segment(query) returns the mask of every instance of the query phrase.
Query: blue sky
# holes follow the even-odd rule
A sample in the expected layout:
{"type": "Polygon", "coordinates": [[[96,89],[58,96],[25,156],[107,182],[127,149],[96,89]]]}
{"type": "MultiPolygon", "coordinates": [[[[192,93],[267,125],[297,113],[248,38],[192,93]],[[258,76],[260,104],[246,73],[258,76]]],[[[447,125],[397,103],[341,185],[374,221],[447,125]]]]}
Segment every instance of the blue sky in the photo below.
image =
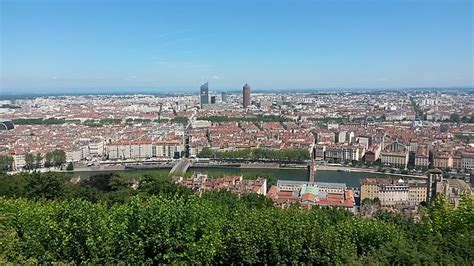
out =
{"type": "Polygon", "coordinates": [[[239,88],[247,82],[257,89],[338,88],[380,88],[473,86],[473,2],[469,0],[421,1],[398,0],[374,1],[305,1],[301,0],[271,1],[164,1],[60,0],[50,1],[0,0],[1,14],[1,86],[0,90],[22,92],[37,91],[98,90],[126,88],[136,89],[153,88],[168,90],[198,88],[201,81],[209,80],[211,89],[239,88]]]}

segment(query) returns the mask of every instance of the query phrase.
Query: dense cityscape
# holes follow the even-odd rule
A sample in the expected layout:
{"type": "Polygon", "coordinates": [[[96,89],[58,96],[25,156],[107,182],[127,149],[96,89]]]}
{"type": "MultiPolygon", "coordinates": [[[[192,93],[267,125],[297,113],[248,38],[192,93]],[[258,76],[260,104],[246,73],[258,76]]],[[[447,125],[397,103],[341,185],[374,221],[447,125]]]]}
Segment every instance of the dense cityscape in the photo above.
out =
{"type": "MultiPolygon", "coordinates": [[[[365,195],[363,182],[361,200],[379,198],[384,206],[416,206],[428,200],[428,184],[421,180],[429,169],[439,169],[452,189],[443,190],[455,204],[463,194],[473,194],[470,176],[474,163],[474,148],[472,144],[474,101],[471,90],[419,91],[312,93],[251,93],[251,87],[245,83],[241,94],[209,91],[209,82],[200,86],[199,95],[187,94],[167,96],[143,95],[107,95],[55,96],[2,101],[3,129],[0,134],[2,168],[13,173],[24,171],[59,171],[68,169],[99,171],[103,170],[169,168],[177,167],[185,160],[190,163],[184,168],[192,166],[258,168],[272,167],[295,168],[311,167],[306,182],[298,181],[290,187],[279,183],[269,188],[268,197],[278,204],[290,204],[339,206],[341,201],[349,200],[351,209],[355,208],[354,194],[358,195],[358,188],[346,188],[346,184],[330,183],[326,185],[315,183],[313,172],[319,169],[342,171],[363,171],[370,177],[370,172],[400,174],[403,181],[392,186],[408,189],[403,196],[394,196],[386,199],[381,196],[365,195]],[[333,195],[325,193],[332,187],[342,198],[331,203],[322,203],[333,195]],[[422,187],[420,196],[409,196],[408,190],[412,187],[422,187]],[[54,153],[64,154],[59,163],[54,153]],[[316,188],[308,191],[308,186],[316,188]]],[[[385,182],[371,182],[386,189],[385,182]]],[[[267,195],[266,188],[260,194],[267,195]]]]}
{"type": "MultiPolygon", "coordinates": [[[[354,214],[363,219],[381,219],[387,213],[415,221],[426,219],[426,208],[431,211],[442,199],[449,208],[464,210],[468,196],[472,200],[474,179],[472,175],[474,149],[472,145],[473,123],[473,99],[471,90],[423,90],[417,91],[310,93],[254,93],[248,84],[243,85],[242,94],[209,91],[209,83],[204,83],[196,94],[160,95],[99,95],[53,96],[3,100],[1,104],[0,157],[1,167],[8,175],[0,174],[1,192],[3,196],[47,199],[74,198],[117,204],[129,201],[133,195],[194,195],[213,204],[239,204],[292,210],[296,205],[302,210],[328,208],[354,214]],[[285,168],[303,172],[302,178],[285,173],[285,168]],[[335,180],[344,174],[353,186],[335,180]],[[271,175],[268,170],[284,172],[278,177],[271,175]],[[229,169],[240,169],[238,173],[225,172],[229,169]],[[320,172],[332,173],[322,178],[320,172]]],[[[78,255],[74,252],[66,257],[55,254],[55,258],[73,259],[78,255]]],[[[297,261],[314,261],[300,252],[297,261]]],[[[229,256],[228,261],[242,261],[250,258],[229,256]]],[[[338,255],[330,257],[334,262],[345,257],[338,255]]],[[[156,261],[178,261],[161,257],[156,261]]],[[[14,247],[11,254],[21,254],[14,247]]],[[[113,252],[108,258],[118,258],[113,252]]],[[[34,258],[45,258],[37,253],[34,258]]]]}

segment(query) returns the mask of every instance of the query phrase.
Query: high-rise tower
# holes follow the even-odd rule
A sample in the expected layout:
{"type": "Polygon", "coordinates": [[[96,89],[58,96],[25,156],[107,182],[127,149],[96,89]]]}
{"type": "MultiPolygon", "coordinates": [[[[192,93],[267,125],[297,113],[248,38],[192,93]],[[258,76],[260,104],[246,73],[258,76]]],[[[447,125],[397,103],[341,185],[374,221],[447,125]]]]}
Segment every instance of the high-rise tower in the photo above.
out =
{"type": "Polygon", "coordinates": [[[204,104],[208,104],[209,102],[209,93],[208,82],[202,84],[200,88],[200,98],[201,108],[204,104]]]}
{"type": "Polygon", "coordinates": [[[251,87],[246,83],[243,88],[243,107],[246,108],[249,106],[250,106],[251,100],[251,87]]]}

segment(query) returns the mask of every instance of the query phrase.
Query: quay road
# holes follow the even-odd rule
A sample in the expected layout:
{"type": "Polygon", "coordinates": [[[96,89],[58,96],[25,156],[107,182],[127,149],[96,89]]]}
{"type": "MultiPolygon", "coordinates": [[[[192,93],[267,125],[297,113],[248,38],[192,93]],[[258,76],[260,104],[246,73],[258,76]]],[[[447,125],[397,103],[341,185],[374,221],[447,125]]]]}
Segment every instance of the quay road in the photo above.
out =
{"type": "MultiPolygon", "coordinates": [[[[175,175],[182,175],[187,171],[189,167],[204,168],[233,168],[250,169],[254,168],[261,169],[307,169],[307,164],[283,164],[283,165],[273,162],[255,162],[251,163],[242,161],[243,162],[229,162],[209,160],[206,161],[184,158],[176,161],[170,160],[163,161],[145,162],[130,161],[124,162],[98,162],[98,165],[89,166],[83,163],[75,164],[74,171],[72,172],[94,172],[109,171],[132,170],[155,169],[171,169],[170,174],[175,175]]],[[[397,176],[405,178],[410,178],[423,179],[427,177],[423,173],[409,174],[391,173],[387,171],[383,173],[371,168],[362,168],[342,166],[316,165],[316,171],[338,171],[359,173],[376,174],[391,176],[397,176]]],[[[39,172],[70,172],[57,168],[41,168],[35,170],[39,172]]],[[[22,171],[10,171],[6,174],[14,174],[22,171]]]]}

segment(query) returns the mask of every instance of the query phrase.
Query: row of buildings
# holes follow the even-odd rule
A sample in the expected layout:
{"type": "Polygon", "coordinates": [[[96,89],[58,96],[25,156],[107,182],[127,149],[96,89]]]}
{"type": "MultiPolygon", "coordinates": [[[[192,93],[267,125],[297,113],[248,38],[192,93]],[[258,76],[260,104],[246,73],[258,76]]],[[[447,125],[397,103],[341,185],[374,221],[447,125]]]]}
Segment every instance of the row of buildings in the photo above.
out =
{"type": "Polygon", "coordinates": [[[183,142],[179,140],[170,140],[168,141],[152,141],[148,142],[138,141],[119,141],[111,143],[106,145],[105,150],[106,157],[111,160],[122,159],[143,159],[155,157],[160,158],[174,158],[176,159],[181,157],[181,154],[184,150],[183,142]]]}
{"type": "Polygon", "coordinates": [[[420,144],[416,143],[408,145],[399,141],[395,141],[387,144],[383,142],[367,142],[367,137],[352,137],[350,141],[332,143],[324,142],[318,142],[314,147],[314,158],[317,160],[324,160],[337,163],[339,162],[356,161],[375,162],[379,160],[384,165],[405,169],[411,158],[413,161],[413,167],[420,169],[427,169],[430,165],[436,168],[444,169],[448,168],[453,169],[474,169],[474,149],[469,147],[460,146],[459,148],[454,147],[446,148],[445,145],[440,145],[436,143],[424,143],[420,144]]]}
{"type": "Polygon", "coordinates": [[[354,212],[355,210],[355,198],[354,191],[342,183],[310,182],[280,180],[267,191],[267,180],[263,178],[258,178],[255,180],[244,180],[242,176],[228,176],[221,178],[209,178],[206,174],[196,173],[189,178],[179,177],[176,183],[183,185],[194,190],[199,194],[212,190],[226,190],[239,195],[247,193],[256,193],[265,196],[274,202],[276,206],[283,207],[293,204],[298,204],[303,207],[309,208],[316,206],[342,208],[354,212]]]}
{"type": "MultiPolygon", "coordinates": [[[[180,158],[184,148],[182,141],[174,140],[168,141],[156,141],[152,142],[134,141],[118,141],[107,144],[102,141],[86,143],[84,145],[80,145],[73,149],[65,151],[67,162],[77,162],[95,157],[103,158],[111,160],[141,160],[153,158],[165,159],[180,158]]],[[[26,166],[25,153],[11,155],[13,159],[13,170],[19,170],[26,166]]],[[[44,165],[44,157],[39,164],[40,165],[44,165]]]]}
{"type": "Polygon", "coordinates": [[[459,179],[444,179],[441,171],[437,169],[428,171],[426,180],[412,180],[377,178],[367,178],[361,179],[360,194],[362,204],[366,198],[371,200],[378,199],[382,207],[413,206],[417,206],[422,203],[430,204],[439,193],[445,195],[453,206],[457,207],[461,198],[465,195],[474,195],[473,190],[471,185],[463,180],[459,179]]]}
{"type": "Polygon", "coordinates": [[[221,178],[209,178],[207,174],[195,173],[189,178],[179,177],[175,183],[183,185],[196,191],[199,195],[206,191],[217,190],[226,190],[236,194],[240,195],[248,193],[255,193],[266,196],[267,191],[267,180],[264,178],[258,178],[255,180],[247,180],[243,179],[243,176],[228,176],[221,178]]]}
{"type": "MultiPolygon", "coordinates": [[[[341,208],[352,212],[356,211],[356,195],[358,191],[349,188],[343,183],[315,182],[279,180],[276,185],[272,185],[267,192],[267,179],[259,178],[255,180],[244,180],[242,176],[228,176],[221,178],[209,178],[206,174],[196,173],[189,178],[180,177],[176,182],[192,189],[200,194],[212,190],[226,190],[239,195],[250,193],[255,193],[266,196],[278,206],[283,207],[296,204],[306,208],[311,208],[316,206],[325,207],[341,208]]],[[[363,178],[360,182],[360,199],[361,205],[365,206],[367,200],[377,200],[381,207],[391,209],[400,209],[417,208],[421,203],[430,204],[438,194],[446,195],[449,201],[454,207],[458,206],[462,197],[466,195],[474,195],[471,184],[459,179],[444,179],[441,171],[435,169],[428,172],[427,180],[409,180],[385,178],[363,178]]]]}

